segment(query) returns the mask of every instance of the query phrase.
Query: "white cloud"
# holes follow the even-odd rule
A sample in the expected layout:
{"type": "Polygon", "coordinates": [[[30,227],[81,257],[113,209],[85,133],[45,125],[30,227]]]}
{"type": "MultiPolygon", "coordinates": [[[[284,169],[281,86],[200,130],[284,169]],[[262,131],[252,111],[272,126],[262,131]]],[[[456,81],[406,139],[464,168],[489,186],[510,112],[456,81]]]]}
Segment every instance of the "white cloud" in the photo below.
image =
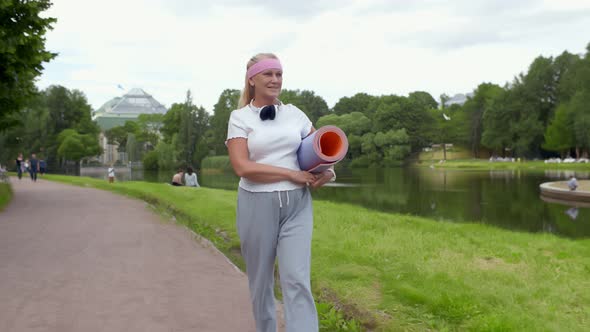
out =
{"type": "Polygon", "coordinates": [[[183,100],[187,89],[192,89],[195,101],[211,111],[220,93],[227,88],[242,88],[246,61],[255,53],[271,50],[279,55],[285,67],[285,88],[313,90],[332,106],[341,97],[360,92],[375,94],[405,94],[417,90],[428,91],[436,98],[442,93],[470,92],[481,82],[505,83],[522,71],[539,55],[557,55],[566,49],[575,53],[581,53],[590,39],[580,32],[590,25],[590,4],[586,1],[542,1],[538,0],[473,2],[465,0],[453,1],[430,0],[408,5],[406,1],[367,0],[343,1],[252,1],[223,0],[217,2],[180,0],[120,1],[56,0],[48,15],[59,19],[47,38],[48,49],[61,54],[46,69],[38,85],[43,88],[51,84],[59,84],[84,91],[95,108],[122,92],[116,88],[119,83],[126,88],[141,87],[167,106],[183,100]]]}

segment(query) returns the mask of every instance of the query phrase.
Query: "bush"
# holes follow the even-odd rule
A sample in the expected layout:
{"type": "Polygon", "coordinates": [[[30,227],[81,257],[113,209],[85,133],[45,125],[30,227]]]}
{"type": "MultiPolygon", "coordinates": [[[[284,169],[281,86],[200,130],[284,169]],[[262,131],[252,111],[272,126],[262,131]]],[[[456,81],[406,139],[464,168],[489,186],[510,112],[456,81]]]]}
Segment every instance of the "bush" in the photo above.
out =
{"type": "Polygon", "coordinates": [[[158,152],[156,151],[150,151],[144,155],[142,162],[143,164],[143,168],[146,170],[158,170],[158,152]]]}
{"type": "Polygon", "coordinates": [[[226,171],[231,171],[232,169],[231,162],[230,164],[229,156],[211,156],[203,159],[201,163],[201,168],[204,169],[220,169],[226,171]]]}
{"type": "Polygon", "coordinates": [[[156,147],[156,151],[158,155],[158,168],[161,170],[171,170],[177,168],[178,164],[176,156],[176,152],[173,144],[169,144],[161,140],[156,147]]]}
{"type": "Polygon", "coordinates": [[[362,155],[352,160],[351,164],[349,165],[353,168],[365,168],[369,167],[370,163],[368,156],[364,155],[362,155]]]}

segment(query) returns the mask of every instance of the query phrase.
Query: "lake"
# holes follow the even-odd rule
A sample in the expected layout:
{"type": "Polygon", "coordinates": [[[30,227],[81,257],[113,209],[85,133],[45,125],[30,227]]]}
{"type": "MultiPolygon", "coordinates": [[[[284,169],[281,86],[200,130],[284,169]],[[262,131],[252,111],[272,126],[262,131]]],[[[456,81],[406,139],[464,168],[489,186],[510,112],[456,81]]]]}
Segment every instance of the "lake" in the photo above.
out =
{"type": "MultiPolygon", "coordinates": [[[[313,192],[314,199],[327,200],[352,204],[376,210],[422,216],[443,222],[472,222],[488,224],[516,231],[535,232],[547,232],[570,238],[590,237],[590,208],[546,202],[540,198],[539,186],[542,182],[564,180],[571,174],[575,174],[578,179],[589,179],[590,172],[551,170],[541,171],[507,170],[476,171],[421,168],[393,168],[391,169],[349,169],[339,170],[337,182],[313,192]]],[[[239,179],[232,173],[224,173],[223,172],[198,172],[200,184],[207,187],[236,190],[239,179]]],[[[173,172],[150,172],[139,170],[130,171],[123,168],[117,171],[118,181],[139,180],[154,182],[170,182],[173,172]]],[[[99,168],[83,169],[80,175],[104,178],[107,171],[99,168]]]]}

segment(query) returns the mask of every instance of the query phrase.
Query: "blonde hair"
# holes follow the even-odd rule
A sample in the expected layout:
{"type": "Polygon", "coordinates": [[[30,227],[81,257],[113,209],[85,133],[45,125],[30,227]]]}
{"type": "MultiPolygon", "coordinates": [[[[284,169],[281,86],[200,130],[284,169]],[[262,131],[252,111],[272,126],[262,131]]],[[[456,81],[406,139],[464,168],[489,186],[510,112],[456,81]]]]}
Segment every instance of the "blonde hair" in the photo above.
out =
{"type": "MultiPolygon", "coordinates": [[[[242,108],[250,103],[254,96],[255,88],[249,84],[248,79],[245,72],[245,85],[242,91],[238,104],[238,108],[242,108]]],[[[261,60],[269,58],[278,59],[276,55],[272,53],[259,53],[254,56],[248,61],[246,71],[253,65],[261,60]]]]}

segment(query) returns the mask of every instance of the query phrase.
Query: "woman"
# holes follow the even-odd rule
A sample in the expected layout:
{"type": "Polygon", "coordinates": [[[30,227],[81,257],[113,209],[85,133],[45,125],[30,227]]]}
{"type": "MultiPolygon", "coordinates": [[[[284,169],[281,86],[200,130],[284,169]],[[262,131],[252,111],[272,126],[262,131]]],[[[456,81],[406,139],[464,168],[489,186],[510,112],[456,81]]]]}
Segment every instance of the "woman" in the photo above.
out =
{"type": "Polygon", "coordinates": [[[184,176],[185,184],[186,186],[193,187],[199,187],[199,185],[197,179],[196,173],[194,173],[192,168],[188,166],[187,171],[184,176]]]}
{"type": "Polygon", "coordinates": [[[109,168],[107,169],[108,181],[110,183],[114,183],[115,177],[115,171],[114,164],[111,164],[109,168]]]}
{"type": "Polygon", "coordinates": [[[177,172],[173,177],[171,183],[171,185],[176,186],[183,186],[182,180],[183,178],[183,170],[179,168],[177,172]]]}
{"type": "Polygon", "coordinates": [[[20,180],[22,179],[23,169],[24,168],[23,155],[22,153],[19,153],[17,158],[16,159],[16,166],[18,179],[20,180]]]}
{"type": "Polygon", "coordinates": [[[286,331],[318,332],[317,314],[310,287],[310,267],[312,230],[313,226],[311,197],[308,187],[318,188],[335,177],[332,169],[316,175],[300,170],[296,153],[302,139],[315,130],[307,116],[295,106],[282,104],[278,99],[282,86],[282,67],[277,57],[269,53],[255,55],[248,63],[244,89],[239,104],[239,108],[231,113],[226,143],[231,163],[236,174],[241,177],[239,185],[237,215],[237,225],[242,254],[245,260],[255,320],[258,332],[276,331],[276,323],[274,299],[274,260],[278,257],[281,287],[284,300],[286,331]]]}

